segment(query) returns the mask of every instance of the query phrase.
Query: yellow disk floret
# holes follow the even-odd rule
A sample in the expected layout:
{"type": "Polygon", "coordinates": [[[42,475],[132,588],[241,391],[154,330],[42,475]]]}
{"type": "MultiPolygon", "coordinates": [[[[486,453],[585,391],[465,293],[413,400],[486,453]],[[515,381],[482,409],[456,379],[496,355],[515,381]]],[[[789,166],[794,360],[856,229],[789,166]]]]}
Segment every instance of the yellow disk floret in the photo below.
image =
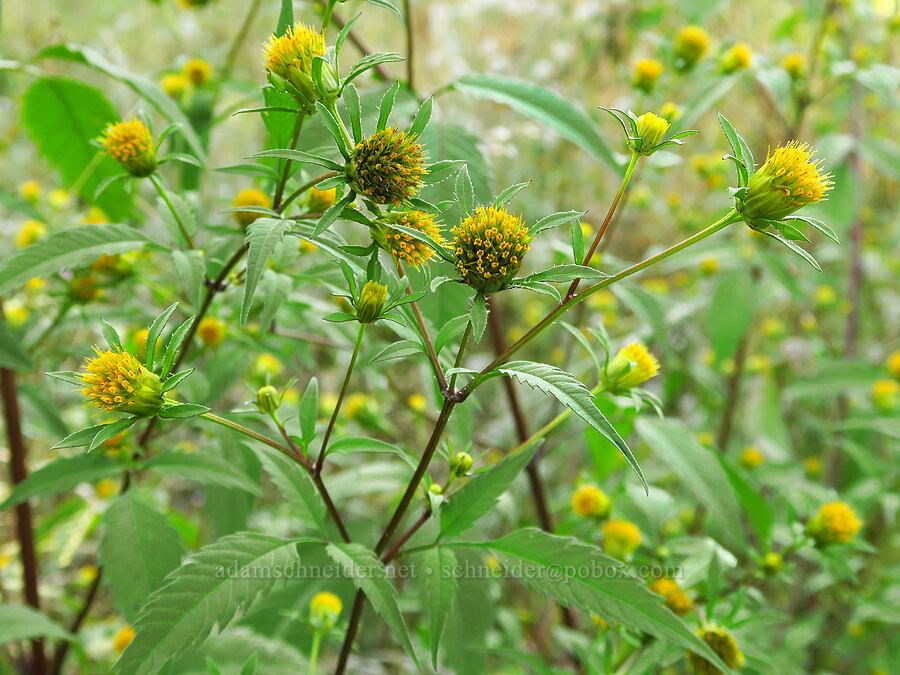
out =
{"type": "Polygon", "coordinates": [[[377,203],[399,205],[413,198],[422,184],[422,180],[426,173],[422,146],[404,131],[389,127],[375,133],[359,142],[354,149],[348,167],[348,176],[355,191],[377,203]]]}
{"type": "MultiPolygon", "coordinates": [[[[698,629],[697,634],[726,665],[733,670],[739,668],[743,665],[745,658],[734,638],[725,628],[712,624],[708,624],[698,629]]],[[[722,671],[704,658],[690,651],[688,657],[693,672],[699,675],[718,675],[722,671]]]]}
{"type": "Polygon", "coordinates": [[[810,146],[794,141],[769,152],[765,163],[750,177],[747,193],[740,210],[747,222],[759,226],[758,220],[780,220],[806,205],[822,201],[833,185],[830,174],[822,173],[819,161],[814,161],[814,153],[810,146]]]}
{"type": "Polygon", "coordinates": [[[312,64],[314,57],[324,55],[326,50],[325,39],[323,34],[302,23],[297,23],[281,36],[272,36],[264,46],[264,50],[267,72],[288,83],[306,99],[303,103],[310,104],[318,98],[312,75],[312,64]]]}
{"type": "Polygon", "coordinates": [[[825,545],[839,543],[847,543],[857,535],[862,525],[861,521],[851,507],[842,501],[836,501],[823,504],[813,518],[807,523],[806,532],[820,545],[825,545]]]}
{"type": "Polygon", "coordinates": [[[487,207],[478,207],[473,214],[465,218],[460,225],[452,230],[455,237],[453,245],[456,258],[455,265],[462,281],[485,294],[495,292],[507,286],[518,271],[524,256],[530,248],[532,238],[522,218],[512,215],[503,208],[487,207]]]}
{"type": "Polygon", "coordinates": [[[659,364],[657,360],[641,342],[634,342],[620,350],[607,366],[605,376],[605,382],[608,389],[614,391],[629,389],[638,386],[658,374],[659,370],[659,364]]]}
{"type": "Polygon", "coordinates": [[[595,517],[599,518],[606,517],[609,513],[611,505],[611,500],[602,489],[594,485],[585,484],[578,487],[573,494],[571,500],[571,507],[576,514],[583,517],[595,517]]]}
{"type": "Polygon", "coordinates": [[[433,216],[425,211],[417,210],[385,213],[381,220],[384,226],[375,236],[381,246],[395,258],[413,266],[418,267],[432,258],[435,253],[431,247],[410,235],[391,227],[397,225],[414,229],[426,235],[439,244],[443,243],[440,229],[433,216]]]}
{"type": "Polygon", "coordinates": [[[624,520],[609,520],[602,527],[604,552],[612,557],[622,560],[627,560],[642,543],[640,531],[634,523],[624,520]]]}
{"type": "Polygon", "coordinates": [[[653,581],[649,587],[653,592],[664,597],[666,606],[674,613],[678,615],[684,615],[691,611],[693,607],[693,603],[689,596],[684,592],[674,580],[667,578],[661,578],[653,581]]]}
{"type": "MultiPolygon", "coordinates": [[[[251,207],[271,208],[271,202],[267,194],[258,189],[251,188],[243,190],[237,194],[233,203],[233,207],[251,207]]],[[[234,217],[241,226],[245,228],[263,215],[263,214],[252,211],[234,211],[234,217]]]]}
{"type": "Polygon", "coordinates": [[[45,224],[36,220],[26,220],[16,234],[15,241],[17,248],[24,248],[33,244],[46,235],[48,231],[45,224]]]}
{"type": "Polygon", "coordinates": [[[110,412],[122,412],[142,417],[149,417],[155,415],[163,404],[162,385],[158,376],[148,370],[133,356],[124,351],[114,350],[101,351],[94,347],[96,357],[86,361],[81,379],[84,385],[81,392],[97,407],[110,412]]]}
{"type": "Polygon", "coordinates": [[[133,119],[109,125],[105,130],[102,144],[107,153],[132,175],[138,177],[148,176],[155,170],[158,164],[152,137],[150,130],[140,120],[133,119]]]}

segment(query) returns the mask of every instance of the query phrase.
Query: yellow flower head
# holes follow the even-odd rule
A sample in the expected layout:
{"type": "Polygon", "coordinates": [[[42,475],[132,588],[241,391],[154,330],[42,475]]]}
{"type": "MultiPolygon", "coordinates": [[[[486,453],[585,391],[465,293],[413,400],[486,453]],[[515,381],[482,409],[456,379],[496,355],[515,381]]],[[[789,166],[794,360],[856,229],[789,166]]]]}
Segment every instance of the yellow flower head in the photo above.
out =
{"type": "Polygon", "coordinates": [[[392,127],[388,127],[362,140],[356,145],[348,165],[348,174],[353,190],[379,204],[388,204],[399,205],[414,197],[422,184],[422,180],[427,172],[424,162],[423,147],[404,131],[392,127]]]}
{"type": "Polygon", "coordinates": [[[799,53],[790,53],[783,58],[782,62],[782,66],[792,79],[800,79],[805,75],[806,67],[806,61],[804,56],[799,53]]]}
{"type": "Polygon", "coordinates": [[[778,573],[783,567],[784,563],[783,556],[777,552],[771,551],[766,553],[763,559],[762,567],[766,574],[773,575],[778,573]]]}
{"type": "Polygon", "coordinates": [[[29,180],[22,183],[19,188],[19,195],[27,201],[33,204],[37,202],[42,190],[41,184],[35,180],[29,180]]]}
{"type": "Polygon", "coordinates": [[[636,87],[650,93],[663,71],[663,65],[658,61],[654,59],[642,59],[636,63],[633,80],[636,87]]]}
{"type": "Polygon", "coordinates": [[[830,174],[823,174],[820,170],[820,161],[813,161],[813,150],[808,145],[792,141],[768,154],[766,161],[750,178],[746,195],[740,210],[746,221],[751,224],[758,220],[780,220],[806,205],[822,201],[833,185],[830,174]]]}
{"type": "Polygon", "coordinates": [[[900,379],[900,349],[890,354],[886,362],[887,369],[893,377],[900,379]]]}
{"type": "Polygon", "coordinates": [[[4,308],[5,318],[10,325],[17,327],[22,325],[28,320],[30,313],[28,309],[21,300],[15,299],[4,304],[4,308]]]}
{"type": "Polygon", "coordinates": [[[624,390],[636,387],[658,374],[659,370],[659,364],[655,357],[647,350],[646,346],[639,342],[634,342],[621,349],[613,359],[608,364],[605,375],[606,387],[612,391],[624,390]]]}
{"type": "Polygon", "coordinates": [[[336,199],[336,188],[321,190],[313,187],[307,192],[306,199],[307,210],[311,213],[316,213],[323,212],[328,208],[333,205],[336,199]]]}
{"type": "Polygon", "coordinates": [[[134,119],[109,125],[105,130],[102,144],[107,153],[132,175],[138,177],[144,177],[150,175],[157,168],[158,164],[152,137],[150,130],[141,121],[134,119]]]}
{"type": "Polygon", "coordinates": [[[420,210],[385,213],[380,220],[384,226],[380,231],[375,231],[374,235],[379,244],[396,259],[417,267],[425,263],[435,255],[434,250],[423,242],[403,232],[392,228],[393,225],[405,226],[423,233],[439,244],[443,243],[440,228],[431,214],[420,210]]]}
{"type": "Polygon", "coordinates": [[[837,293],[834,287],[826,284],[822,284],[817,287],[814,293],[814,301],[817,307],[826,308],[833,306],[837,300],[837,293]]]}
{"type": "Polygon", "coordinates": [[[310,600],[310,621],[315,629],[326,632],[333,628],[342,610],[342,602],[338,596],[329,592],[319,592],[310,600]]]}
{"type": "Polygon", "coordinates": [[[181,73],[171,73],[162,77],[160,81],[160,86],[167,95],[174,98],[178,97],[190,87],[191,83],[190,79],[181,73]]]}
{"type": "Polygon", "coordinates": [[[347,418],[354,420],[362,420],[370,415],[372,408],[371,404],[372,400],[368,395],[362,392],[356,392],[349,395],[344,402],[343,411],[347,418]]]}
{"type": "Polygon", "coordinates": [[[692,25],[681,28],[676,35],[674,43],[674,52],[676,57],[683,62],[685,68],[689,68],[696,64],[707,52],[710,46],[710,41],[708,33],[701,27],[692,25]]]}
{"type": "Polygon", "coordinates": [[[719,271],[720,267],[719,260],[714,256],[706,256],[700,263],[700,270],[705,275],[714,275],[719,271]]]}
{"type": "Polygon", "coordinates": [[[861,527],[862,523],[852,508],[842,501],[836,501],[824,504],[807,524],[806,531],[820,546],[837,543],[847,543],[857,535],[861,527]]]}
{"type": "Polygon", "coordinates": [[[877,409],[883,412],[891,412],[900,407],[900,383],[892,379],[882,379],[877,381],[872,385],[871,394],[872,400],[877,409]]]}
{"type": "Polygon", "coordinates": [[[83,216],[80,222],[82,224],[104,224],[109,223],[109,218],[103,210],[93,205],[89,210],[88,213],[83,216]]]}
{"type": "MultiPolygon", "coordinates": [[[[243,190],[236,195],[233,204],[234,207],[245,207],[249,206],[265,208],[271,208],[271,202],[267,194],[258,189],[251,188],[243,190]]],[[[251,211],[234,211],[234,217],[241,226],[245,228],[263,215],[263,214],[251,211]]]]}
{"type": "Polygon", "coordinates": [[[364,324],[373,322],[380,316],[387,296],[387,287],[373,280],[369,280],[363,287],[361,291],[355,307],[358,321],[364,324]]]}
{"type": "Polygon", "coordinates": [[[269,353],[262,353],[256,359],[253,370],[255,375],[263,377],[267,374],[273,377],[277,377],[282,372],[283,368],[282,362],[273,355],[269,353]]]}
{"type": "Polygon", "coordinates": [[[96,496],[101,499],[107,499],[117,495],[119,492],[119,483],[114,479],[108,478],[98,481],[94,488],[96,496]]]}
{"type": "Polygon", "coordinates": [[[216,346],[221,343],[225,336],[225,325],[222,321],[215,317],[207,316],[200,321],[197,327],[197,333],[202,343],[207,346],[216,346]]]}
{"type": "Polygon", "coordinates": [[[629,140],[632,149],[645,155],[651,154],[654,149],[663,139],[670,126],[667,120],[651,112],[647,112],[637,118],[636,126],[637,134],[639,141],[629,140]]]}
{"type": "Polygon", "coordinates": [[[81,392],[97,407],[110,412],[122,412],[141,417],[150,417],[156,414],[163,403],[162,384],[158,376],[148,370],[133,356],[124,351],[112,350],[101,351],[94,347],[96,357],[86,360],[81,380],[85,385],[81,392]]]}
{"type": "Polygon", "coordinates": [[[765,456],[757,447],[750,445],[743,448],[738,459],[739,463],[746,468],[751,469],[761,466],[765,461],[765,456]]]}
{"type": "Polygon", "coordinates": [[[78,275],[73,278],[69,286],[69,293],[71,298],[78,303],[86,303],[100,298],[103,294],[103,290],[97,277],[92,274],[86,274],[84,275],[78,275]]]}
{"type": "Polygon", "coordinates": [[[326,50],[325,39],[323,34],[302,23],[297,23],[281,36],[272,36],[264,46],[267,72],[288,83],[307,100],[303,103],[309,104],[317,99],[317,93],[312,78],[312,63],[314,57],[324,55],[326,50]]]}
{"type": "Polygon", "coordinates": [[[416,393],[409,396],[407,400],[407,404],[410,409],[416,412],[423,412],[426,410],[428,402],[425,396],[418,393],[416,393]]]}
{"type": "Polygon", "coordinates": [[[730,73],[750,67],[753,56],[752,51],[749,46],[744,43],[738,43],[733,46],[723,55],[721,63],[722,69],[726,73],[730,73]]]}
{"type": "MultiPolygon", "coordinates": [[[[661,105],[660,112],[661,116],[668,122],[671,124],[682,118],[682,110],[676,103],[669,101],[661,105]]],[[[670,193],[673,194],[680,194],[678,193],[670,193]]]]}
{"type": "Polygon", "coordinates": [[[604,549],[605,553],[615,558],[623,560],[628,559],[641,544],[642,540],[639,529],[635,524],[625,520],[609,520],[604,524],[602,529],[604,549]]]}
{"type": "Polygon", "coordinates": [[[452,230],[454,236],[455,266],[463,282],[486,294],[499,291],[511,281],[519,269],[524,256],[530,248],[532,238],[522,218],[512,215],[504,208],[478,207],[473,214],[466,217],[459,226],[452,230]]]}
{"type": "Polygon", "coordinates": [[[661,578],[653,581],[649,587],[651,591],[665,598],[665,605],[674,613],[679,616],[687,614],[693,607],[693,603],[689,596],[684,592],[674,580],[667,578],[661,578]]]}
{"type": "Polygon", "coordinates": [[[24,248],[33,244],[48,233],[46,225],[40,221],[34,220],[26,220],[22,225],[16,235],[15,242],[17,248],[24,248]]]}
{"type": "Polygon", "coordinates": [[[585,484],[578,487],[574,492],[571,498],[571,507],[576,514],[583,517],[596,517],[600,518],[608,516],[611,506],[611,500],[602,489],[594,485],[585,484]]]}
{"type": "MultiPolygon", "coordinates": [[[[728,667],[732,669],[740,668],[743,664],[745,659],[734,638],[725,628],[712,624],[706,624],[698,630],[697,634],[728,667]]],[[[688,652],[688,658],[693,672],[699,675],[719,675],[720,670],[707,660],[693,652],[688,652]]]]}
{"type": "Polygon", "coordinates": [[[51,206],[56,209],[61,209],[67,206],[71,199],[70,192],[64,189],[58,188],[51,191],[48,197],[48,200],[51,206]]]}
{"type": "Polygon", "coordinates": [[[132,641],[135,636],[135,631],[128,625],[119,630],[114,637],[113,642],[114,649],[118,652],[124,651],[132,641]]]}
{"type": "Polygon", "coordinates": [[[803,463],[804,472],[810,477],[815,477],[821,474],[823,469],[823,464],[821,459],[817,457],[809,457],[804,460],[803,463]]]}
{"type": "Polygon", "coordinates": [[[195,85],[202,85],[211,79],[212,69],[209,63],[202,59],[198,58],[191,58],[182,66],[182,73],[189,81],[195,85]]]}

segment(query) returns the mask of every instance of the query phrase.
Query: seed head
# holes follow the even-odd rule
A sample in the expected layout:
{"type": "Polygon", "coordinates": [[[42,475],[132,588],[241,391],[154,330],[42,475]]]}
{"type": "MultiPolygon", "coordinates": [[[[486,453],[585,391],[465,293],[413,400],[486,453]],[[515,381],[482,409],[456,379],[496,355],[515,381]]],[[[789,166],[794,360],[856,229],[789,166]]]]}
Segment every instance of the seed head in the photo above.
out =
{"type": "Polygon", "coordinates": [[[518,271],[524,256],[530,248],[531,236],[522,219],[507,212],[504,208],[478,207],[473,214],[465,218],[460,225],[452,230],[455,237],[453,245],[456,258],[455,266],[463,282],[484,293],[492,293],[503,289],[513,278],[518,271]]]}
{"type": "Polygon", "coordinates": [[[608,516],[611,506],[611,501],[604,491],[595,485],[586,484],[578,487],[571,496],[571,506],[573,511],[578,515],[583,517],[600,518],[608,516]]]}
{"type": "MultiPolygon", "coordinates": [[[[712,624],[706,624],[697,631],[697,635],[715,652],[730,669],[737,669],[743,665],[745,658],[732,635],[723,627],[712,624]]],[[[704,658],[692,652],[688,652],[688,657],[692,670],[698,675],[718,675],[720,670],[704,658]]]]}
{"type": "Polygon", "coordinates": [[[97,407],[110,412],[121,412],[141,417],[150,417],[156,414],[163,404],[162,385],[158,376],[148,370],[133,356],[124,351],[114,350],[101,351],[94,347],[96,357],[86,360],[81,380],[85,385],[81,392],[97,407]]]}
{"type": "Polygon", "coordinates": [[[842,501],[834,501],[822,505],[816,514],[807,524],[806,533],[814,539],[819,546],[824,546],[837,543],[847,543],[857,535],[861,527],[862,523],[852,508],[842,501]]]}
{"type": "MultiPolygon", "coordinates": [[[[271,208],[271,202],[267,194],[258,189],[251,188],[243,190],[237,194],[233,203],[233,207],[242,207],[251,206],[265,208],[271,208]]],[[[234,211],[234,216],[237,221],[243,228],[247,227],[257,219],[263,215],[252,211],[234,211]]]]}
{"type": "Polygon", "coordinates": [[[379,244],[396,259],[418,267],[432,258],[435,254],[434,250],[423,242],[390,226],[399,225],[411,228],[422,232],[439,244],[443,243],[440,228],[431,214],[420,210],[411,210],[400,212],[390,212],[383,215],[380,221],[384,226],[375,236],[379,244]]]}
{"type": "Polygon", "coordinates": [[[387,294],[387,287],[373,280],[369,280],[364,286],[356,303],[356,312],[358,321],[364,324],[371,323],[379,318],[383,309],[387,294]]]}
{"type": "Polygon", "coordinates": [[[639,342],[635,342],[621,349],[614,358],[608,364],[605,375],[605,384],[610,391],[620,391],[636,387],[655,376],[659,370],[659,364],[655,357],[647,350],[646,346],[639,342]]]}
{"type": "Polygon", "coordinates": [[[780,220],[806,205],[822,201],[833,185],[830,174],[821,173],[820,161],[814,161],[811,146],[794,141],[769,152],[765,163],[749,179],[747,193],[740,210],[746,222],[757,229],[765,229],[766,225],[754,222],[758,220],[780,220]]]}
{"type": "Polygon", "coordinates": [[[414,197],[421,185],[426,172],[422,150],[422,146],[404,132],[391,126],[375,133],[359,142],[353,152],[347,169],[353,190],[380,204],[400,205],[414,197]]]}
{"type": "Polygon", "coordinates": [[[133,118],[131,120],[109,125],[105,130],[102,144],[107,153],[133,176],[138,177],[145,177],[154,172],[157,167],[158,163],[151,133],[144,123],[133,118]]]}

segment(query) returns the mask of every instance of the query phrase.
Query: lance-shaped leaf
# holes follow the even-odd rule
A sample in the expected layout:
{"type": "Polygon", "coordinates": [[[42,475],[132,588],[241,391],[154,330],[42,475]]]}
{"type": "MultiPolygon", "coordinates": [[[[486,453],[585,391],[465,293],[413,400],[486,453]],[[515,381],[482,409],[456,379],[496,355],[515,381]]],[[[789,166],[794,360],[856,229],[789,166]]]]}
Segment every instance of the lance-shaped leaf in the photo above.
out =
{"type": "Polygon", "coordinates": [[[248,247],[247,270],[244,294],[241,309],[241,326],[246,325],[255,290],[267,261],[290,228],[290,221],[267,218],[261,218],[252,223],[248,229],[247,239],[248,247]]]}

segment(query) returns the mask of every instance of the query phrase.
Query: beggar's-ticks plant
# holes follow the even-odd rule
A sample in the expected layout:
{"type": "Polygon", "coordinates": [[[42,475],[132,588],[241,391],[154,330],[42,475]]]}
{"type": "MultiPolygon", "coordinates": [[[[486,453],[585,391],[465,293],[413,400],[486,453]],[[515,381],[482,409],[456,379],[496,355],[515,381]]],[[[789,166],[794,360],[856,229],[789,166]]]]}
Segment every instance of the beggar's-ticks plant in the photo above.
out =
{"type": "MultiPolygon", "coordinates": [[[[736,78],[758,58],[744,43],[724,45],[699,25],[686,25],[671,36],[667,62],[643,57],[619,73],[633,101],[585,115],[549,91],[496,79],[495,98],[528,112],[547,105],[567,136],[607,147],[618,185],[598,217],[562,204],[537,213],[528,195],[549,206],[559,200],[527,163],[515,167],[522,181],[491,195],[482,167],[450,140],[438,104],[446,92],[488,86],[465,78],[426,97],[407,80],[385,80],[386,66],[404,61],[394,53],[350,54],[364,47],[356,17],[345,21],[336,0],[279,4],[278,27],[258,49],[255,87],[225,83],[236,62],[191,58],[153,85],[69,44],[51,48],[48,58],[67,58],[128,82],[143,100],[92,134],[82,182],[91,181],[86,206],[127,199],[129,207],[64,229],[28,219],[0,271],[0,289],[33,294],[45,276],[66,285],[58,314],[24,350],[15,343],[19,330],[0,331],[2,351],[37,363],[65,385],[59,400],[82,399],[86,413],[52,414],[56,451],[82,447],[17,481],[3,508],[103,480],[110,505],[68,540],[59,556],[91,566],[84,602],[71,603],[68,627],[4,630],[31,643],[19,660],[32,673],[74,672],[93,657],[83,638],[105,590],[127,623],[112,639],[119,673],[193,672],[200,654],[211,673],[219,673],[215,640],[277,624],[277,639],[308,672],[484,672],[462,664],[460,636],[479,629],[478,602],[493,602],[501,591],[479,590],[466,571],[488,559],[489,579],[521,597],[525,586],[550,599],[540,617],[508,611],[500,621],[537,644],[533,655],[478,637],[479,658],[532,662],[540,672],[672,672],[717,673],[757,667],[764,649],[744,642],[742,603],[753,601],[793,565],[806,569],[838,547],[855,545],[864,522],[850,504],[828,497],[778,526],[783,547],[772,550],[772,522],[752,518],[755,539],[720,527],[716,536],[740,538],[740,561],[703,530],[732,516],[710,510],[709,480],[729,485],[729,504],[764,501],[747,478],[770,467],[769,449],[744,439],[737,461],[720,459],[702,445],[730,444],[700,426],[690,435],[666,418],[704,404],[709,389],[697,387],[677,406],[679,384],[657,385],[688,349],[658,339],[667,318],[623,281],[650,278],[647,288],[666,294],[667,282],[649,277],[677,261],[694,260],[702,278],[719,275],[721,255],[740,260],[747,241],[782,244],[765,252],[766,264],[796,282],[820,267],[808,244],[814,231],[838,242],[831,228],[807,210],[842,188],[807,143],[792,137],[773,142],[761,163],[727,116],[716,112],[722,164],[737,172],[732,186],[718,186],[719,210],[680,218],[680,194],[669,198],[672,222],[683,222],[681,238],[660,227],[637,262],[624,262],[605,248],[623,213],[643,198],[636,180],[645,171],[663,172],[673,186],[696,164],[711,184],[720,169],[685,156],[700,132],[682,127],[679,105],[650,103],[669,77],[736,78]],[[604,474],[583,469],[562,493],[540,474],[539,462],[567,447],[546,442],[572,426],[574,413],[604,474]],[[265,130],[267,142],[231,165],[207,175],[210,134],[232,114],[265,130]],[[42,356],[66,318],[81,320],[53,366],[42,356]],[[197,525],[178,513],[199,503],[182,483],[201,485],[212,525],[197,525]],[[690,579],[677,575],[689,541],[704,548],[704,567],[690,579]],[[665,491],[681,479],[695,490],[696,507],[679,509],[665,491]],[[524,413],[518,396],[543,396],[553,412],[544,420],[524,413]],[[613,327],[619,301],[640,310],[631,334],[613,327]],[[373,385],[376,378],[399,396],[412,420],[402,419],[373,385]],[[97,303],[122,289],[135,294],[122,309],[97,303]],[[220,116],[222,102],[238,92],[247,106],[220,116]],[[701,259],[695,246],[709,239],[725,254],[701,259]],[[224,395],[239,378],[246,382],[242,405],[224,395]],[[239,175],[242,188],[227,195],[215,182],[239,175]],[[519,441],[508,448],[500,428],[515,427],[519,441]],[[674,473],[645,463],[660,452],[674,473]],[[138,208],[160,227],[138,227],[138,208]],[[701,460],[681,469],[675,452],[701,460]],[[520,525],[532,508],[541,528],[520,525]],[[162,282],[147,271],[172,268],[162,282]],[[525,473],[530,494],[513,485],[525,473]],[[99,523],[99,545],[85,545],[99,523]],[[538,298],[521,313],[519,297],[538,298]],[[647,448],[630,440],[636,426],[647,448]]],[[[263,647],[239,652],[243,674],[278,667],[280,657],[263,647]]],[[[746,360],[747,345],[735,338],[734,361],[709,360],[731,373],[772,367],[762,358],[746,360]]],[[[815,66],[794,53],[784,57],[785,80],[798,88],[815,66]]],[[[897,409],[893,379],[871,391],[877,411],[897,409]]],[[[31,598],[38,585],[33,551],[23,558],[31,598]]],[[[258,9],[255,1],[235,43],[237,55],[258,9]]],[[[19,621],[43,622],[35,598],[19,621]]],[[[20,202],[38,203],[40,185],[28,185],[20,202]]],[[[712,300],[701,292],[689,311],[703,312],[712,300]]],[[[10,327],[23,312],[15,302],[5,307],[10,327]]]]}

